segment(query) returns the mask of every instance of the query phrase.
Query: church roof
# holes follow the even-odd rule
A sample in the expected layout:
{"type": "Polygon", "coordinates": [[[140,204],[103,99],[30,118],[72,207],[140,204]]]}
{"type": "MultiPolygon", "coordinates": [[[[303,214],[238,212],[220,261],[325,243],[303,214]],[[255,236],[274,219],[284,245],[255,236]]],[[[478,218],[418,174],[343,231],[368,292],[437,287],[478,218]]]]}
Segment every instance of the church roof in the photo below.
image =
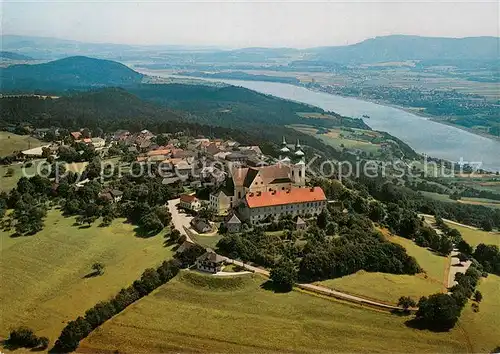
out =
{"type": "Polygon", "coordinates": [[[234,170],[232,174],[234,183],[235,186],[239,186],[250,187],[257,175],[260,175],[264,184],[269,184],[273,183],[273,181],[286,178],[289,179],[290,177],[290,166],[274,165],[266,166],[247,168],[238,168],[234,170]]]}
{"type": "Polygon", "coordinates": [[[245,196],[246,203],[249,208],[254,208],[274,206],[309,202],[320,201],[325,201],[326,197],[323,191],[320,187],[314,187],[312,188],[293,188],[289,190],[279,191],[264,192],[250,193],[245,196]]]}

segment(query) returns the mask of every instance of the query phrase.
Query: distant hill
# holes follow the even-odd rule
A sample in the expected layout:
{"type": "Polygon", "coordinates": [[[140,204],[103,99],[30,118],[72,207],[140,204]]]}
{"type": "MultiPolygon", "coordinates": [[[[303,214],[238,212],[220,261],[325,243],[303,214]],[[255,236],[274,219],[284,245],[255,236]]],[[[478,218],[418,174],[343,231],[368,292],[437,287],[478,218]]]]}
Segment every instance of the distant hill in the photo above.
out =
{"type": "Polygon", "coordinates": [[[34,60],[33,58],[28,56],[17,53],[6,51],[0,51],[0,60],[8,59],[9,60],[23,60],[25,61],[34,60]]]}
{"type": "Polygon", "coordinates": [[[2,88],[5,91],[63,90],[93,87],[124,86],[140,83],[143,77],[143,75],[118,62],[111,61],[80,56],[70,57],[42,64],[30,65],[23,64],[10,66],[1,70],[2,88]]]}
{"type": "Polygon", "coordinates": [[[500,37],[478,37],[456,38],[440,38],[399,35],[393,35],[391,36],[377,37],[372,39],[368,39],[356,44],[345,46],[323,47],[309,49],[313,59],[341,63],[367,63],[412,60],[427,60],[442,59],[463,60],[465,59],[472,60],[476,59],[485,60],[499,59],[500,55],[499,49],[500,41],[500,37]]]}

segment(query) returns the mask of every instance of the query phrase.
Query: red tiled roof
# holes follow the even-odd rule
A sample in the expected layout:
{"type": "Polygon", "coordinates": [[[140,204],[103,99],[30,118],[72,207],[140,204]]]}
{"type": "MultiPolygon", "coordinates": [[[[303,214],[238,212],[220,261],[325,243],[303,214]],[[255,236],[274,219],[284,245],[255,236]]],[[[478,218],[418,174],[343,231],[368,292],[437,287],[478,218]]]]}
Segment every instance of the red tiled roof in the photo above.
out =
{"type": "Polygon", "coordinates": [[[166,155],[170,154],[171,150],[167,149],[164,149],[160,150],[153,150],[148,152],[147,155],[149,156],[153,156],[166,155]]]}
{"type": "Polygon", "coordinates": [[[73,132],[69,133],[73,136],[73,138],[77,140],[81,137],[82,133],[77,131],[78,132],[73,132]]]}
{"type": "Polygon", "coordinates": [[[191,195],[183,194],[180,196],[180,200],[183,202],[187,203],[191,203],[197,199],[195,195],[191,195]]]}
{"type": "Polygon", "coordinates": [[[299,203],[319,201],[326,201],[326,197],[323,191],[320,187],[315,187],[313,188],[293,188],[290,190],[277,191],[273,192],[250,193],[245,196],[247,205],[251,208],[265,207],[290,204],[299,203]]]}

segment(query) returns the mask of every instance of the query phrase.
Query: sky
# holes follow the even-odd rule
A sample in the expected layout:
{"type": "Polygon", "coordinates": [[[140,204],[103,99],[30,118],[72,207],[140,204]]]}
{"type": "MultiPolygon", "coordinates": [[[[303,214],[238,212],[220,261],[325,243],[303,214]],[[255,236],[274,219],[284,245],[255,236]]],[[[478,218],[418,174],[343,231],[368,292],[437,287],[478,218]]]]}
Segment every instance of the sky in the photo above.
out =
{"type": "Polygon", "coordinates": [[[103,43],[195,45],[210,45],[228,48],[263,46],[268,47],[307,47],[352,44],[372,37],[394,34],[407,34],[427,36],[460,37],[489,35],[499,36],[500,7],[498,1],[395,1],[288,1],[284,0],[266,1],[251,0],[187,1],[77,1],[73,0],[39,1],[1,0],[2,33],[51,37],[103,43]]]}

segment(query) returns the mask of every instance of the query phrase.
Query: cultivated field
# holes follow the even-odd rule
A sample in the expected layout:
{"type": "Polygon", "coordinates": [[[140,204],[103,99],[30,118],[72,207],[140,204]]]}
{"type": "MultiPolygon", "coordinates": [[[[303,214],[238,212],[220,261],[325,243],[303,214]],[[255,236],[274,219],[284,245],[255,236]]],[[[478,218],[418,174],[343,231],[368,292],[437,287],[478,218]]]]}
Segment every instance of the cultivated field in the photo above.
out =
{"type": "Polygon", "coordinates": [[[3,131],[0,131],[0,157],[7,156],[17,151],[28,150],[26,149],[35,148],[45,144],[44,143],[33,137],[26,135],[19,135],[3,131]]]}
{"type": "Polygon", "coordinates": [[[437,333],[412,329],[403,324],[409,318],[338,302],[331,299],[307,294],[297,291],[281,294],[261,288],[265,279],[250,274],[236,279],[214,277],[184,272],[106,323],[81,343],[82,350],[109,352],[114,350],[133,353],[172,352],[274,353],[278,351],[293,352],[388,352],[465,352],[467,347],[462,333],[456,330],[446,333],[437,333]]]}
{"type": "Polygon", "coordinates": [[[310,135],[339,150],[342,150],[343,148],[356,149],[369,153],[376,154],[380,152],[381,148],[379,144],[375,144],[366,139],[374,138],[373,134],[377,134],[376,132],[358,129],[353,129],[353,132],[340,129],[329,129],[329,133],[317,134],[317,129],[306,125],[291,125],[290,127],[296,130],[310,135]]]}
{"type": "Polygon", "coordinates": [[[64,218],[57,209],[48,212],[44,230],[33,236],[11,238],[12,232],[0,231],[0,267],[1,271],[0,302],[0,337],[6,337],[10,328],[22,325],[30,326],[40,335],[48,336],[52,342],[56,339],[65,325],[65,321],[72,320],[100,301],[108,299],[122,288],[131,284],[146,268],[155,266],[172,256],[171,250],[163,246],[163,238],[158,236],[147,239],[136,237],[133,225],[125,224],[123,219],[114,221],[111,226],[102,228],[96,223],[89,228],[80,228],[73,226],[74,218],[64,218]],[[99,262],[105,265],[104,275],[95,277],[88,276],[91,272],[91,264],[99,262]]]}
{"type": "Polygon", "coordinates": [[[339,278],[319,282],[318,284],[340,291],[359,296],[376,300],[395,305],[401,296],[411,296],[416,302],[422,296],[427,296],[444,290],[442,284],[429,278],[425,279],[424,275],[399,275],[383,273],[372,273],[364,271],[358,271],[357,273],[339,278]]]}
{"type": "Polygon", "coordinates": [[[500,303],[499,299],[500,285],[500,277],[495,275],[490,274],[487,278],[481,278],[478,289],[483,295],[483,299],[479,304],[479,313],[473,312],[471,307],[472,301],[469,301],[462,312],[459,324],[465,331],[471,342],[473,348],[473,352],[478,353],[492,353],[494,348],[500,347],[500,303]]]}

